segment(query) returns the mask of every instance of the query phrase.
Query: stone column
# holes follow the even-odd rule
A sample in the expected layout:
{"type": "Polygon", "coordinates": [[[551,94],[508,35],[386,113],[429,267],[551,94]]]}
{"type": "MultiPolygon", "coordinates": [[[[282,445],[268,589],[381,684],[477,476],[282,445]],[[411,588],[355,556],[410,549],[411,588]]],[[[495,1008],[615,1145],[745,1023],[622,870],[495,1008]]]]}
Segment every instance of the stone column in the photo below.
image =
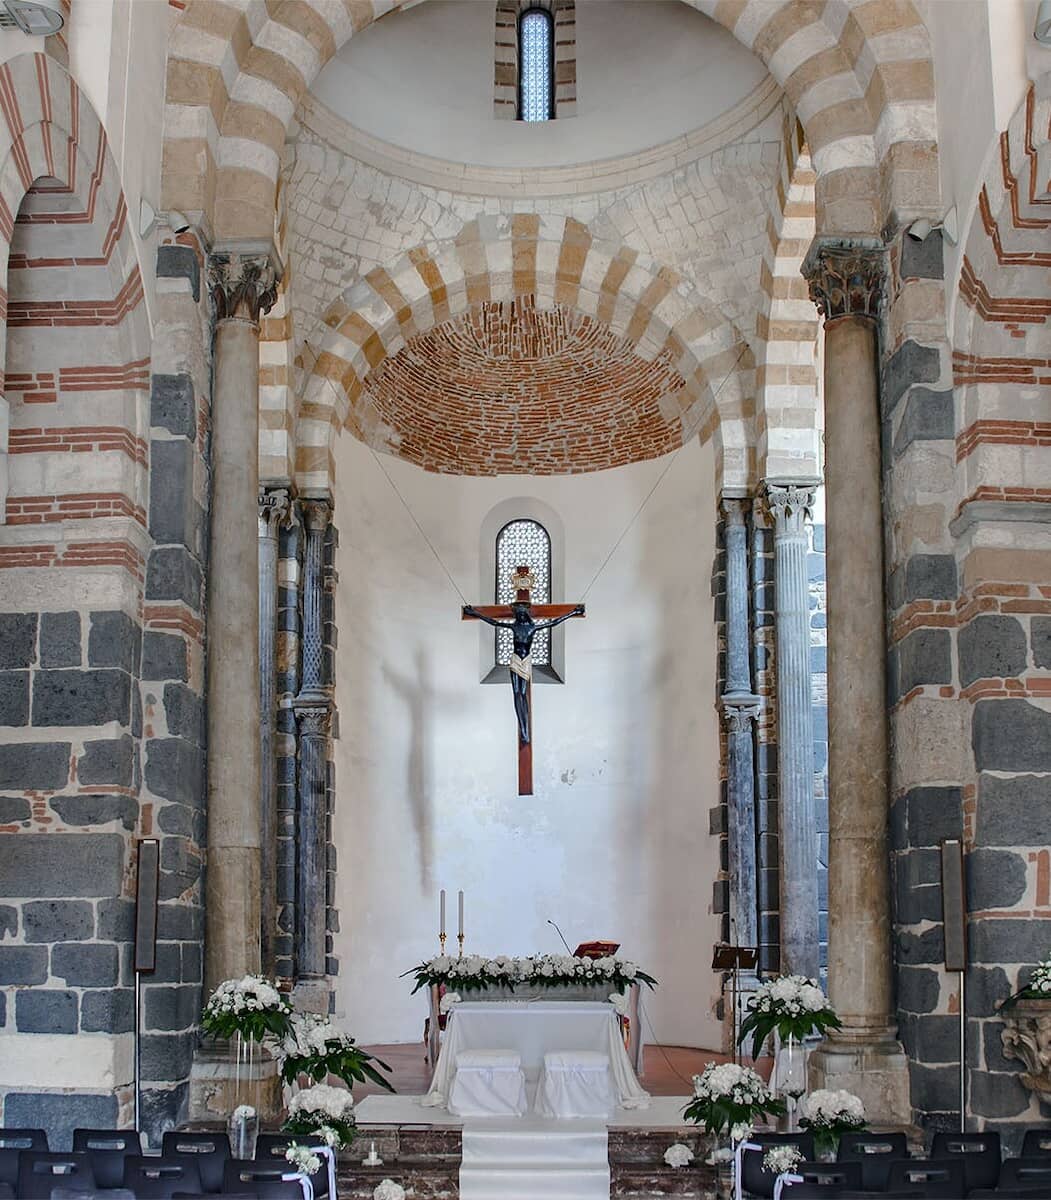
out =
{"type": "Polygon", "coordinates": [[[778,783],[781,971],[817,979],[819,968],[819,938],[817,872],[818,845],[815,805],[813,728],[811,694],[807,521],[814,501],[814,481],[765,482],[763,495],[774,526],[774,558],[778,755],[778,783]]]}
{"type": "Polygon", "coordinates": [[[263,973],[273,975],[275,965],[274,942],[276,931],[276,830],[277,816],[276,785],[276,626],[278,581],[277,572],[279,531],[289,515],[289,493],[286,489],[260,490],[258,519],[259,555],[259,680],[260,714],[259,737],[261,765],[261,961],[263,973]]]}
{"type": "Polygon", "coordinates": [[[758,943],[755,787],[753,744],[755,723],[760,711],[760,699],[752,692],[748,592],[749,588],[747,512],[751,502],[744,498],[724,496],[722,501],[726,571],[726,681],[721,701],[726,723],[727,751],[727,828],[730,887],[731,943],[754,948],[758,943]]]}
{"type": "Polygon", "coordinates": [[[261,784],[259,729],[258,527],[258,429],[259,317],[275,303],[278,272],[272,251],[255,245],[215,251],[209,259],[209,281],[215,312],[212,412],[212,503],[207,598],[208,748],[205,981],[207,992],[225,978],[260,971],[261,784]]]}
{"type": "Polygon", "coordinates": [[[327,865],[326,794],[327,751],[332,711],[331,694],[324,681],[323,658],[324,543],[332,512],[329,502],[314,500],[302,502],[306,540],[303,591],[302,670],[300,691],[294,703],[299,725],[299,751],[297,845],[297,936],[296,940],[297,992],[303,1003],[327,1012],[326,953],[326,877],[327,865]]]}
{"type": "Polygon", "coordinates": [[[878,327],[886,252],[878,239],[814,241],[802,269],[825,320],[826,572],[828,601],[829,821],[829,993],[844,1028],[825,1041],[810,1061],[814,1086],[849,1089],[863,1098],[870,1123],[906,1123],[911,1116],[906,1058],[896,1038],[893,1003],[888,824],[888,746],[885,675],[886,644],[881,489],[878,327]]]}

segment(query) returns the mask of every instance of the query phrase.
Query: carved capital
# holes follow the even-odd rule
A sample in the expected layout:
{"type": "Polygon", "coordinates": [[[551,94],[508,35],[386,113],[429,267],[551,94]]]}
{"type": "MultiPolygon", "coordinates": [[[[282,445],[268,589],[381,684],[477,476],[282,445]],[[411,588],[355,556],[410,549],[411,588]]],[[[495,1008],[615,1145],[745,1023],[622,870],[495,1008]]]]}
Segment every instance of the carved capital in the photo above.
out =
{"type": "Polygon", "coordinates": [[[750,498],[724,496],[720,499],[720,506],[727,526],[737,526],[742,527],[746,526],[748,512],[751,506],[750,498]]]}
{"type": "Polygon", "coordinates": [[[801,269],[808,283],[811,298],[827,320],[850,316],[878,319],[887,271],[885,247],[879,239],[816,240],[811,245],[801,269]]]}
{"type": "Polygon", "coordinates": [[[301,737],[308,736],[328,737],[332,731],[333,708],[331,700],[312,697],[294,702],[294,709],[298,722],[301,737]]]}
{"type": "Polygon", "coordinates": [[[736,695],[732,696],[724,696],[722,700],[723,713],[728,732],[732,734],[743,733],[750,733],[754,722],[758,720],[762,707],[762,702],[760,697],[752,695],[736,695]]]}
{"type": "Polygon", "coordinates": [[[258,497],[259,537],[276,538],[280,528],[288,523],[291,511],[290,495],[287,489],[268,489],[260,488],[258,497]]]}
{"type": "Polygon", "coordinates": [[[328,500],[309,499],[301,501],[300,506],[303,522],[308,532],[323,535],[332,519],[333,506],[328,500]]]}
{"type": "Polygon", "coordinates": [[[208,258],[208,274],[209,288],[215,308],[215,318],[217,322],[233,318],[257,323],[261,315],[267,313],[276,301],[280,270],[272,254],[268,251],[231,250],[213,252],[208,258]]]}
{"type": "Polygon", "coordinates": [[[767,482],[764,486],[763,495],[765,506],[774,524],[775,535],[802,533],[806,522],[811,516],[815,497],[815,485],[802,483],[792,483],[780,484],[767,482]]]}
{"type": "Polygon", "coordinates": [[[1051,1100],[1051,1002],[1046,1000],[1024,1001],[1015,1002],[1013,1007],[1004,1006],[1000,1011],[1006,1025],[1001,1033],[1004,1056],[1022,1062],[1026,1069],[1021,1075],[1021,1083],[1043,1101],[1051,1100]]]}

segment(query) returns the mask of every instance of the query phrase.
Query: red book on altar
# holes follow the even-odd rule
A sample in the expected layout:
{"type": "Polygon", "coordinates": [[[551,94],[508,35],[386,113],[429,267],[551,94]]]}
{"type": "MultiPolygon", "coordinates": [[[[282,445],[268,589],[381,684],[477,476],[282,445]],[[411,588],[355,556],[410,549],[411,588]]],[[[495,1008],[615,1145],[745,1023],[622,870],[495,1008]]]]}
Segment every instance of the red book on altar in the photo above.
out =
{"type": "Polygon", "coordinates": [[[598,959],[615,955],[621,944],[605,941],[592,941],[579,944],[574,953],[576,957],[582,957],[592,959],[598,959]]]}

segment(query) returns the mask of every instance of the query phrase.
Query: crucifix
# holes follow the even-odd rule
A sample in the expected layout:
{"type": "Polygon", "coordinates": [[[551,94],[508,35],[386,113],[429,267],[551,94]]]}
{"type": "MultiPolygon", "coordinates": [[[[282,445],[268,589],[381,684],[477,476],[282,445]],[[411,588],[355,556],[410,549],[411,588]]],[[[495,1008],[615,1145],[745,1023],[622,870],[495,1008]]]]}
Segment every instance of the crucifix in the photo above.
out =
{"type": "Polygon", "coordinates": [[[585,616],[584,605],[547,604],[532,606],[530,595],[536,581],[528,566],[517,566],[510,581],[517,597],[511,605],[474,606],[466,605],[462,607],[462,620],[477,619],[495,628],[509,629],[512,635],[513,649],[509,670],[518,729],[518,795],[532,795],[532,730],[531,709],[532,643],[536,633],[556,626],[571,618],[585,616]]]}

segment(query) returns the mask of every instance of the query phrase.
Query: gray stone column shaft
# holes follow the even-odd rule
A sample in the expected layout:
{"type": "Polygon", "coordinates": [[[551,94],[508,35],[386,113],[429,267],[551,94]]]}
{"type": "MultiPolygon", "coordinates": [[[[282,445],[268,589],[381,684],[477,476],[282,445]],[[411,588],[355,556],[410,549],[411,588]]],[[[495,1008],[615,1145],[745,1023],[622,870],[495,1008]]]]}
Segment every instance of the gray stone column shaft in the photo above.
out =
{"type": "Polygon", "coordinates": [[[813,485],[766,483],[765,498],[774,523],[775,616],[777,688],[781,969],[785,972],[817,978],[819,967],[816,807],[815,803],[813,729],[811,694],[807,521],[814,498],[813,485]]]}
{"type": "Polygon", "coordinates": [[[207,614],[208,725],[208,811],[207,815],[205,983],[209,991],[225,978],[260,970],[260,798],[258,589],[258,320],[275,299],[276,269],[269,253],[216,252],[209,261],[209,275],[216,315],[212,409],[212,495],[207,614]]]}
{"type": "Polygon", "coordinates": [[[331,505],[322,501],[307,501],[302,504],[306,536],[303,594],[302,683],[295,705],[300,729],[297,840],[297,978],[309,980],[325,977],[327,838],[326,783],[328,742],[332,702],[323,678],[323,562],[325,537],[331,515],[331,505]]]}
{"type": "Polygon", "coordinates": [[[723,499],[726,576],[726,680],[722,703],[726,722],[728,871],[730,879],[731,942],[750,947],[758,945],[755,785],[753,745],[755,721],[759,713],[759,698],[752,694],[750,659],[748,537],[746,518],[747,500],[727,497],[723,499]]]}
{"type": "Polygon", "coordinates": [[[289,512],[289,496],[286,490],[261,490],[259,494],[258,532],[259,540],[259,665],[261,792],[261,962],[263,973],[271,975],[274,969],[274,946],[276,911],[276,753],[276,629],[278,581],[277,574],[279,530],[289,512]]]}
{"type": "Polygon", "coordinates": [[[852,1090],[861,1096],[872,1123],[891,1123],[910,1119],[907,1062],[894,1035],[888,841],[888,745],[885,676],[886,641],[878,352],[878,321],[886,258],[881,242],[814,242],[803,267],[813,296],[825,316],[826,572],[828,607],[829,777],[829,995],[844,1025],[812,1056],[811,1071],[818,1085],[852,1090]]]}

